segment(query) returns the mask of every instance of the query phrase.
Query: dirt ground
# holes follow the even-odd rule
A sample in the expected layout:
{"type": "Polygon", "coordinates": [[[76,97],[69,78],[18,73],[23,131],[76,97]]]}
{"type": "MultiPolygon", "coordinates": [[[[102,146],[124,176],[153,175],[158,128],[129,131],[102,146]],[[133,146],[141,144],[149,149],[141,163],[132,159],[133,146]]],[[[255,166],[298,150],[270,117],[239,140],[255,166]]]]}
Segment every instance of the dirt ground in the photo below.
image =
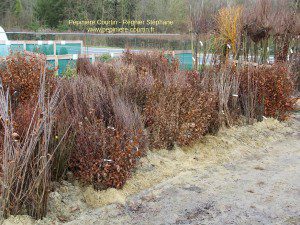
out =
{"type": "Polygon", "coordinates": [[[154,152],[149,152],[147,156],[141,160],[141,164],[122,190],[111,189],[104,191],[96,191],[89,187],[83,187],[76,183],[63,182],[57,185],[56,191],[50,194],[49,211],[48,217],[40,221],[35,221],[27,216],[21,216],[11,217],[1,223],[6,224],[60,224],[64,223],[72,225],[95,224],[137,224],[141,225],[172,224],[292,224],[300,224],[300,115],[298,114],[288,122],[282,123],[272,119],[267,119],[252,126],[245,126],[222,130],[216,136],[208,135],[201,142],[190,148],[182,149],[178,148],[172,151],[162,150],[154,152]]]}

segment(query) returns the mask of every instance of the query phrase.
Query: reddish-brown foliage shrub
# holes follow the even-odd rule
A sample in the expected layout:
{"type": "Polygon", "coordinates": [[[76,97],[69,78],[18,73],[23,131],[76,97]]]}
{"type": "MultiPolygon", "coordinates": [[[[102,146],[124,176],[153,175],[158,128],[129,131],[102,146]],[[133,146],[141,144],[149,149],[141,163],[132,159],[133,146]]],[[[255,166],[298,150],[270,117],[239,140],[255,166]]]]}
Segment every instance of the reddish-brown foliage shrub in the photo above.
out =
{"type": "Polygon", "coordinates": [[[113,90],[111,86],[105,86],[96,74],[91,74],[91,77],[79,74],[78,78],[62,81],[64,89],[63,94],[65,97],[65,109],[64,113],[68,115],[67,123],[72,123],[75,139],[75,147],[71,153],[70,166],[71,171],[79,178],[83,181],[93,184],[95,188],[102,189],[110,187],[121,188],[130,175],[132,170],[135,166],[137,158],[143,154],[145,142],[143,132],[143,125],[137,110],[123,99],[113,90]]]}
{"type": "Polygon", "coordinates": [[[177,59],[173,58],[169,59],[165,57],[164,52],[160,53],[155,52],[151,53],[145,53],[137,54],[127,51],[126,51],[122,57],[122,61],[127,65],[133,65],[138,73],[140,74],[138,75],[144,76],[149,74],[155,78],[153,79],[158,79],[158,80],[164,77],[164,74],[168,73],[177,72],[179,71],[179,62],[177,59]]]}
{"type": "Polygon", "coordinates": [[[34,111],[36,104],[34,101],[35,100],[31,98],[31,99],[18,104],[18,106],[14,111],[14,115],[13,119],[15,131],[22,137],[26,134],[27,128],[29,127],[31,120],[32,115],[34,111]]]}
{"type": "Polygon", "coordinates": [[[9,87],[10,93],[12,97],[12,101],[16,104],[18,103],[22,103],[33,97],[37,96],[40,85],[40,80],[41,74],[45,71],[47,74],[47,79],[52,79],[53,70],[52,72],[46,68],[46,57],[43,55],[27,52],[23,52],[21,53],[17,53],[7,56],[5,60],[1,64],[0,77],[1,77],[4,88],[9,87]]]}
{"type": "Polygon", "coordinates": [[[294,91],[294,86],[293,81],[286,65],[281,64],[277,64],[268,69],[264,70],[263,74],[261,72],[263,86],[262,91],[264,102],[264,111],[266,116],[277,118],[281,120],[287,119],[289,112],[292,110],[295,103],[291,96],[294,91]]]}
{"type": "Polygon", "coordinates": [[[110,187],[119,188],[123,186],[131,171],[135,167],[136,159],[142,154],[147,140],[144,136],[143,130],[146,128],[149,138],[150,146],[156,148],[161,147],[172,148],[175,143],[179,145],[188,145],[195,141],[208,132],[217,116],[216,110],[217,104],[215,94],[201,87],[199,74],[180,72],[176,60],[169,61],[161,54],[154,53],[148,54],[132,54],[127,52],[121,62],[117,61],[111,64],[96,63],[92,65],[86,60],[79,61],[77,65],[78,78],[65,81],[66,107],[66,114],[70,115],[70,119],[74,119],[75,143],[75,148],[71,156],[70,167],[77,177],[89,183],[93,183],[95,187],[100,189],[110,187]]]}
{"type": "Polygon", "coordinates": [[[149,132],[149,136],[150,146],[153,148],[166,148],[171,149],[176,143],[180,146],[189,145],[198,140],[208,131],[217,118],[217,99],[215,94],[200,88],[196,80],[200,83],[199,77],[195,77],[195,74],[178,73],[176,74],[165,74],[166,79],[162,82],[157,82],[147,98],[146,108],[145,110],[146,126],[149,132]]]}
{"type": "Polygon", "coordinates": [[[149,136],[149,143],[151,148],[172,148],[175,143],[179,145],[189,145],[198,139],[214,126],[217,127],[217,108],[216,95],[210,90],[201,86],[202,82],[198,73],[194,72],[180,72],[178,61],[172,58],[168,60],[163,53],[157,53],[135,54],[126,52],[121,60],[125,63],[125,67],[121,67],[121,72],[117,79],[120,83],[119,90],[133,102],[138,105],[142,113],[149,136]]]}
{"type": "Polygon", "coordinates": [[[169,60],[164,57],[163,53],[134,54],[127,52],[122,59],[125,63],[125,67],[123,67],[118,79],[121,84],[119,88],[129,98],[138,105],[142,113],[149,136],[149,143],[151,148],[172,148],[175,143],[181,146],[191,144],[207,132],[213,130],[217,130],[219,125],[217,111],[217,97],[213,90],[205,87],[199,73],[195,72],[179,72],[178,61],[172,58],[169,60]]]}
{"type": "Polygon", "coordinates": [[[294,84],[291,73],[289,71],[287,65],[283,64],[277,64],[270,66],[261,66],[257,67],[249,65],[244,67],[239,71],[241,77],[240,94],[243,97],[251,96],[255,91],[256,105],[254,106],[255,116],[260,114],[269,117],[273,117],[278,119],[283,120],[287,119],[289,113],[293,108],[295,101],[291,97],[294,91],[294,84]],[[251,89],[249,89],[249,83],[251,83],[251,89]]]}
{"type": "Polygon", "coordinates": [[[91,124],[87,124],[83,123],[81,127],[76,132],[76,147],[71,155],[70,168],[75,174],[78,177],[83,181],[93,184],[96,189],[105,189],[111,187],[118,188],[122,188],[126,181],[130,176],[133,168],[135,167],[137,158],[141,156],[142,149],[138,147],[144,144],[140,142],[140,137],[138,136],[131,138],[126,135],[120,128],[110,127],[106,127],[102,120],[91,124]],[[79,143],[86,143],[83,145],[79,143]]]}

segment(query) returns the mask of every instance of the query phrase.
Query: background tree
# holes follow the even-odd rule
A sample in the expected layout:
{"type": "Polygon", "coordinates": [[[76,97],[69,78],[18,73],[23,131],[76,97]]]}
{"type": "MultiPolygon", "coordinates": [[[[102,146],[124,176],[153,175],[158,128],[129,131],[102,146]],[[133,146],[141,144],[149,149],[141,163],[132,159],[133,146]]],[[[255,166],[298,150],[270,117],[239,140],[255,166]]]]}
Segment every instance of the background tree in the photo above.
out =
{"type": "Polygon", "coordinates": [[[37,0],[37,3],[35,9],[35,14],[37,18],[41,23],[46,25],[52,28],[54,28],[58,26],[60,22],[66,18],[65,9],[67,2],[63,0],[37,0]]]}
{"type": "Polygon", "coordinates": [[[35,5],[35,0],[0,0],[0,24],[6,28],[7,27],[23,28],[29,26],[27,25],[31,24],[34,19],[33,10],[32,11],[34,3],[35,5]]]}
{"type": "Polygon", "coordinates": [[[187,33],[188,29],[188,7],[185,1],[181,0],[150,0],[152,1],[146,0],[139,0],[137,3],[136,14],[135,18],[139,20],[166,20],[173,21],[175,25],[168,27],[164,26],[158,27],[158,32],[169,33],[187,33]]]}

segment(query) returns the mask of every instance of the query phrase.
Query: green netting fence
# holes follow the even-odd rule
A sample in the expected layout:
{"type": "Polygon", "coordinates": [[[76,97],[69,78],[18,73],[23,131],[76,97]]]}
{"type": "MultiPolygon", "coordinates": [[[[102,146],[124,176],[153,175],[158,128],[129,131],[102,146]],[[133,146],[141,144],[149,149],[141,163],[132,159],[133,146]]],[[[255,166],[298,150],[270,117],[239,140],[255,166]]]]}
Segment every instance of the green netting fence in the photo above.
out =
{"type": "MultiPolygon", "coordinates": [[[[44,54],[47,56],[48,67],[53,68],[58,67],[58,74],[62,74],[68,67],[75,67],[78,55],[82,54],[82,41],[53,41],[0,41],[0,57],[5,57],[12,53],[26,51],[44,54]]],[[[95,60],[93,55],[86,55],[91,61],[95,60]]]]}
{"type": "MultiPolygon", "coordinates": [[[[69,67],[74,67],[76,63],[78,56],[83,54],[87,56],[92,62],[97,57],[104,54],[120,55],[122,52],[122,49],[117,49],[121,51],[121,52],[116,52],[116,49],[113,48],[97,46],[89,47],[92,43],[87,47],[83,47],[83,43],[92,42],[95,44],[95,39],[87,38],[83,40],[70,40],[66,41],[62,40],[35,40],[21,41],[17,40],[7,41],[0,41],[0,57],[8,56],[12,52],[20,52],[25,50],[46,55],[50,66],[58,68],[58,73],[61,74],[69,67]],[[105,54],[104,51],[108,51],[105,54]]],[[[189,52],[184,50],[175,51],[174,57],[178,59],[180,63],[180,68],[184,70],[191,70],[193,67],[193,61],[192,54],[189,52]]]]}

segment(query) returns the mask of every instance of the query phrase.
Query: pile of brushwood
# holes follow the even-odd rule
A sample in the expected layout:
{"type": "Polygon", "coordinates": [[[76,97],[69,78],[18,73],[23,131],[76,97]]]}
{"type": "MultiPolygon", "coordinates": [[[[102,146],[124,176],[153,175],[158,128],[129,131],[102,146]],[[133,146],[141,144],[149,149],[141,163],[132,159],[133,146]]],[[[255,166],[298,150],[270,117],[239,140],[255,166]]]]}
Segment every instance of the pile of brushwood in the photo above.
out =
{"type": "Polygon", "coordinates": [[[46,57],[26,52],[9,55],[1,64],[0,77],[1,77],[0,100],[1,131],[0,144],[2,162],[1,169],[2,191],[2,209],[5,216],[26,213],[38,219],[46,215],[48,198],[51,182],[64,179],[67,170],[72,172],[77,179],[83,183],[92,185],[99,190],[111,187],[122,188],[136,166],[140,157],[144,156],[148,149],[152,150],[165,148],[171,150],[176,146],[189,146],[201,139],[205,134],[217,132],[221,126],[232,126],[242,119],[250,124],[265,117],[272,117],[282,120],[287,118],[294,103],[292,98],[294,79],[287,64],[277,64],[266,66],[237,65],[233,63],[225,63],[208,67],[200,73],[196,71],[180,71],[177,59],[166,59],[163,53],[154,53],[134,54],[127,51],[120,59],[107,63],[97,62],[93,64],[83,58],[78,60],[77,69],[73,76],[59,77],[52,75],[56,72],[47,69],[46,57]]]}

